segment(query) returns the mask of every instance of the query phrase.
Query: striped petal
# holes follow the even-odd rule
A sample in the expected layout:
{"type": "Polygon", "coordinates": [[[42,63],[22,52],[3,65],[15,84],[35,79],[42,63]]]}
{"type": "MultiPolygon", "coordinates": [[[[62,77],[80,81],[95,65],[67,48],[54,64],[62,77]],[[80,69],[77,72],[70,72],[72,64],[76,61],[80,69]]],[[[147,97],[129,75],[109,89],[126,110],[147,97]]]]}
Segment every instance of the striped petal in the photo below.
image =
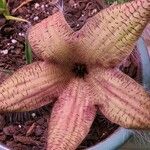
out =
{"type": "Polygon", "coordinates": [[[96,68],[98,69],[93,70],[93,72],[88,80],[91,85],[92,88],[95,92],[97,97],[95,97],[96,102],[99,106],[100,111],[111,121],[120,125],[126,128],[135,128],[146,129],[150,129],[150,95],[144,91],[143,87],[141,86],[128,76],[116,69],[100,69],[96,68]]]}
{"type": "Polygon", "coordinates": [[[67,89],[66,89],[55,104],[53,110],[49,125],[48,142],[48,148],[46,149],[53,150],[75,150],[85,137],[89,131],[90,128],[95,116],[96,110],[94,106],[93,104],[92,106],[92,99],[89,94],[89,90],[87,86],[82,79],[78,81],[77,80],[72,82],[71,82],[67,89]]]}
{"type": "Polygon", "coordinates": [[[69,62],[71,58],[71,48],[69,48],[69,40],[70,36],[73,32],[73,31],[69,26],[65,20],[65,19],[62,13],[60,12],[58,12],[51,16],[34,26],[29,30],[28,39],[31,46],[36,55],[41,58],[45,60],[45,59],[49,60],[53,62],[53,61],[61,63],[65,62],[69,62]]]}
{"type": "Polygon", "coordinates": [[[46,104],[47,104],[52,101],[52,99],[60,94],[68,81],[69,81],[69,75],[64,71],[55,65],[50,64],[45,62],[36,62],[34,63],[26,66],[20,69],[16,72],[13,75],[0,85],[0,112],[11,111],[25,111],[35,109],[41,107],[46,104]]]}
{"type": "Polygon", "coordinates": [[[125,57],[129,55],[133,49],[134,46],[136,41],[142,32],[144,28],[150,19],[150,0],[136,0],[120,5],[114,5],[105,9],[101,11],[96,15],[90,19],[88,21],[82,29],[77,33],[76,32],[76,36],[79,42],[80,51],[78,51],[78,55],[87,62],[93,64],[93,63],[97,63],[101,64],[106,67],[113,67],[115,66],[122,61],[125,57]]]}

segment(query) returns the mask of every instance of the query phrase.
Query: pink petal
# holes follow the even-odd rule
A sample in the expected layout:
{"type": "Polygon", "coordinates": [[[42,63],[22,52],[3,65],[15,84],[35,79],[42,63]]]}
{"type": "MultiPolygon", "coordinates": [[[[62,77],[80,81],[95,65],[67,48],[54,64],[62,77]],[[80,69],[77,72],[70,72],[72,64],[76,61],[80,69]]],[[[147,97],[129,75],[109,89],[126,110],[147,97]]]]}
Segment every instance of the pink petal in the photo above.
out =
{"type": "Polygon", "coordinates": [[[45,19],[40,23],[39,23],[32,27],[29,31],[28,39],[31,46],[36,55],[45,60],[55,61],[60,63],[69,62],[71,58],[71,56],[73,57],[71,49],[69,46],[68,42],[73,31],[69,26],[65,20],[65,19],[62,13],[60,12],[58,12],[50,16],[46,19],[45,19]]]}
{"type": "Polygon", "coordinates": [[[101,64],[106,67],[114,67],[130,54],[134,47],[135,43],[141,34],[146,25],[150,20],[150,1],[148,0],[136,0],[120,5],[115,5],[101,11],[96,15],[90,19],[88,21],[85,25],[80,31],[76,33],[76,36],[79,42],[78,45],[81,48],[78,52],[80,57],[86,61],[84,62],[90,63],[92,64],[97,63],[101,64]]]}
{"type": "Polygon", "coordinates": [[[116,69],[100,69],[98,68],[94,70],[93,71],[90,78],[88,79],[91,86],[93,90],[96,94],[95,98],[96,102],[99,106],[100,111],[111,121],[120,125],[126,128],[150,129],[150,95],[144,91],[143,87],[141,86],[128,76],[116,69]]]}
{"type": "Polygon", "coordinates": [[[92,102],[92,98],[90,97],[89,92],[88,86],[84,83],[84,81],[79,79],[75,81],[71,82],[67,89],[66,89],[55,104],[50,121],[49,127],[48,138],[48,149],[55,150],[53,149],[62,150],[75,150],[85,137],[89,131],[89,130],[94,119],[96,110],[92,102]]]}
{"type": "Polygon", "coordinates": [[[7,111],[25,111],[38,108],[46,104],[50,103],[53,99],[52,99],[60,94],[64,88],[68,80],[69,83],[69,76],[66,72],[64,69],[64,71],[60,68],[55,65],[44,62],[36,62],[32,64],[25,66],[17,71],[13,75],[0,85],[0,112],[7,111]]]}

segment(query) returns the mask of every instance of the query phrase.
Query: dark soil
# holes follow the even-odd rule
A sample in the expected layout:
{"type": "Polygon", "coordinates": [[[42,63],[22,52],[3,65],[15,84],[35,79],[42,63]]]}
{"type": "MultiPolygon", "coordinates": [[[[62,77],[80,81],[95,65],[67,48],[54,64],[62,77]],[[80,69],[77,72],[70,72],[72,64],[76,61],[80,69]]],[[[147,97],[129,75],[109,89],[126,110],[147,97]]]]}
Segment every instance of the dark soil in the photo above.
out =
{"type": "MultiPolygon", "coordinates": [[[[47,129],[50,112],[52,104],[51,105],[45,106],[37,110],[29,112],[19,113],[12,113],[4,114],[0,115],[0,142],[5,144],[13,150],[42,150],[46,149],[46,145],[47,129]]],[[[0,16],[0,69],[1,73],[0,75],[1,79],[0,82],[6,78],[15,70],[26,64],[25,56],[24,52],[25,48],[25,41],[26,33],[29,27],[27,23],[12,21],[6,21],[3,16],[0,16]]],[[[56,0],[33,0],[29,2],[25,5],[20,8],[14,13],[14,9],[18,7],[24,0],[8,0],[9,7],[12,15],[26,19],[33,25],[39,22],[43,19],[54,13],[59,10],[58,4],[56,0]]],[[[98,0],[66,0],[63,8],[65,17],[70,26],[75,30],[78,30],[84,25],[88,18],[94,15],[99,11],[106,6],[102,1],[98,0]]],[[[91,128],[90,132],[86,138],[78,148],[79,149],[84,149],[97,143],[101,141],[107,137],[119,127],[117,125],[113,124],[100,114],[98,114],[91,128]]],[[[121,70],[128,74],[135,79],[139,79],[140,71],[140,62],[134,62],[135,58],[133,54],[127,61],[120,65],[121,70]]],[[[34,57],[34,61],[39,58],[34,57]]]]}

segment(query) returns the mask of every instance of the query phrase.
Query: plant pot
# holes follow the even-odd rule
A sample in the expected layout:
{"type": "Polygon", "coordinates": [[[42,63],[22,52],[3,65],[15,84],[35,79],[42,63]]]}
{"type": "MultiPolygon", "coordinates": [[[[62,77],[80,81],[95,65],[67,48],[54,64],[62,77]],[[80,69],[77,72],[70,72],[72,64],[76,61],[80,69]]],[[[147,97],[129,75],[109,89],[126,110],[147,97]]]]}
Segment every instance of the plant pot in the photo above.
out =
{"type": "Polygon", "coordinates": [[[0,150],[9,150],[5,145],[1,144],[0,145],[0,150]]]}
{"type": "Polygon", "coordinates": [[[120,147],[127,141],[130,139],[128,138],[131,138],[133,134],[133,131],[119,127],[115,132],[106,139],[98,144],[92,147],[87,149],[88,150],[116,150],[120,147]]]}

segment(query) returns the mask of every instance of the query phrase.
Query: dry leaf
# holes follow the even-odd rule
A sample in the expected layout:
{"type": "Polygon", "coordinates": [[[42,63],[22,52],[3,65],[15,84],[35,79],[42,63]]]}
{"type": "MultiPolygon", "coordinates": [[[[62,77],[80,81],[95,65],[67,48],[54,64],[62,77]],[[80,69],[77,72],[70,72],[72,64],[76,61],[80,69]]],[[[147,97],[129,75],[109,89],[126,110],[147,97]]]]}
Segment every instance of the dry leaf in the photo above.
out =
{"type": "Polygon", "coordinates": [[[12,13],[14,13],[20,8],[30,2],[34,0],[24,0],[18,7],[12,10],[12,13]]]}

